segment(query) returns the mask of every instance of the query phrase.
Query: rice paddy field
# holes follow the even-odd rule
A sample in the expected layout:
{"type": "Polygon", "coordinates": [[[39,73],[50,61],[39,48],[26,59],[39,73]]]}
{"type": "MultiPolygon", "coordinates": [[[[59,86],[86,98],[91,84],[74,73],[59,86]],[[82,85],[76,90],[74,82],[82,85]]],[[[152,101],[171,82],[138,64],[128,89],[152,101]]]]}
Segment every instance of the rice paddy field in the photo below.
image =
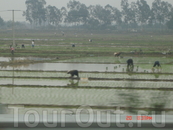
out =
{"type": "MultiPolygon", "coordinates": [[[[11,54],[9,46],[12,45],[12,39],[11,32],[6,30],[0,30],[0,88],[1,92],[0,103],[6,106],[11,106],[15,107],[24,106],[24,108],[21,108],[20,114],[24,114],[27,110],[32,109],[36,110],[41,113],[44,110],[48,110],[51,114],[53,110],[69,109],[75,112],[81,105],[89,105],[94,111],[107,110],[116,110],[116,108],[121,108],[125,114],[135,114],[142,110],[150,115],[153,111],[159,114],[163,111],[168,115],[173,114],[173,38],[171,33],[155,33],[151,32],[139,33],[133,33],[127,32],[123,33],[113,32],[94,32],[75,30],[65,31],[64,37],[59,30],[48,30],[44,31],[34,30],[17,30],[15,37],[15,50],[14,55],[11,54]],[[71,78],[67,71],[75,69],[79,71],[79,78],[75,77],[71,78]],[[127,65],[126,61],[131,58],[134,62],[134,68],[130,71],[127,70],[127,65]],[[153,70],[152,68],[155,61],[159,61],[161,64],[161,68],[157,67],[153,70]],[[122,52],[121,57],[114,57],[114,52],[122,52]],[[31,41],[35,39],[35,47],[31,48],[31,41]],[[24,44],[25,48],[20,47],[24,44]],[[92,38],[92,42],[88,41],[92,38]],[[75,44],[75,48],[71,46],[75,44]]],[[[12,110],[5,108],[4,113],[12,113],[12,110]]]]}

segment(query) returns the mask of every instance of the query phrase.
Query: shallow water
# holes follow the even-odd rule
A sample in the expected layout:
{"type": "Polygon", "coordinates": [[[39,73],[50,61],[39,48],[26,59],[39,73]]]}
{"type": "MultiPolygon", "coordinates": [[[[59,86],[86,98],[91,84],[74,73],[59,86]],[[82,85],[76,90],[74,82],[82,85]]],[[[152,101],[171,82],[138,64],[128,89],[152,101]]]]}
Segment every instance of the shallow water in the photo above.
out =
{"type": "MultiPolygon", "coordinates": [[[[118,78],[125,79],[123,78],[134,79],[143,79],[147,80],[152,79],[156,79],[160,80],[165,79],[171,80],[173,79],[173,75],[172,74],[168,74],[150,73],[149,74],[147,73],[142,74],[128,73],[110,73],[105,72],[105,73],[98,72],[94,73],[84,72],[79,72],[79,77],[82,78],[90,78],[88,77],[97,78],[118,78]]],[[[26,77],[36,77],[34,78],[46,77],[51,79],[53,77],[57,78],[60,77],[69,77],[70,75],[65,72],[51,71],[33,71],[22,71],[24,70],[16,71],[11,71],[1,70],[0,72],[0,76],[2,77],[6,76],[7,77],[12,76],[17,77],[15,76],[26,77]]]]}
{"type": "Polygon", "coordinates": [[[66,80],[48,79],[42,79],[36,78],[38,79],[32,78],[34,79],[29,79],[7,78],[0,78],[0,85],[8,85],[12,84],[17,85],[32,85],[32,87],[36,87],[50,86],[57,86],[55,87],[62,86],[68,86],[73,88],[78,87],[83,87],[87,86],[92,87],[104,87],[110,88],[108,87],[114,88],[119,87],[140,88],[172,88],[173,86],[173,82],[165,82],[159,81],[161,82],[142,81],[104,81],[96,80],[92,81],[83,79],[79,80],[69,80],[71,79],[66,80]]]}
{"type": "MultiPolygon", "coordinates": [[[[51,77],[69,77],[69,75],[64,72],[35,72],[15,71],[13,74],[13,71],[4,71],[7,70],[33,70],[56,71],[65,71],[75,69],[82,71],[115,72],[126,72],[126,64],[105,64],[71,63],[39,63],[35,64],[30,64],[23,66],[18,66],[14,67],[10,66],[5,67],[1,67],[0,76],[6,76],[37,77],[35,78],[0,78],[1,99],[1,103],[6,104],[12,104],[31,105],[31,109],[33,105],[33,107],[38,110],[43,108],[47,105],[80,105],[103,106],[108,106],[131,107],[139,108],[144,107],[148,107],[157,108],[159,104],[163,108],[173,108],[173,91],[146,90],[126,89],[116,89],[112,88],[106,89],[109,87],[129,87],[164,88],[173,88],[173,82],[154,82],[132,81],[134,82],[126,81],[98,81],[100,80],[91,81],[87,80],[88,77],[105,78],[116,78],[149,79],[172,79],[173,77],[172,75],[152,75],[146,74],[142,75],[127,74],[105,73],[80,73],[81,81],[73,80],[73,81],[69,79],[65,80],[51,79],[51,77]],[[8,84],[12,84],[17,85],[14,87],[9,87],[8,84]],[[42,79],[38,77],[47,77],[47,79],[42,79]],[[23,85],[32,85],[31,87],[27,87],[23,85]],[[101,89],[96,87],[105,87],[101,89]],[[65,86],[70,86],[66,89],[65,86]],[[36,105],[40,105],[39,107],[36,105]]],[[[135,65],[134,72],[151,72],[151,70],[145,70],[139,67],[137,71],[137,67],[135,65]]],[[[25,113],[24,109],[21,114],[25,113]]],[[[1,60],[7,60],[6,58],[1,60]]]]}
{"type": "Polygon", "coordinates": [[[24,60],[31,60],[38,61],[47,60],[51,60],[51,58],[47,58],[35,57],[0,57],[0,62],[7,62],[11,61],[24,60]]]}
{"type": "Polygon", "coordinates": [[[71,106],[78,105],[100,106],[110,106],[129,107],[142,108],[149,107],[154,108],[158,106],[156,105],[160,105],[164,108],[172,108],[173,106],[173,92],[171,91],[165,91],[145,90],[141,90],[111,89],[88,89],[82,88],[78,89],[70,88],[41,88],[37,87],[33,88],[27,87],[17,87],[13,88],[9,87],[1,87],[1,103],[6,104],[11,104],[30,105],[30,106],[32,110],[32,106],[37,109],[38,105],[42,106],[53,105],[51,106],[58,105],[58,106],[65,105],[73,105],[71,106]]]}
{"type": "MultiPolygon", "coordinates": [[[[76,63],[37,63],[35,64],[30,64],[23,66],[19,65],[18,67],[13,67],[9,66],[1,67],[2,70],[33,70],[43,70],[48,71],[52,70],[59,71],[64,71],[71,70],[75,69],[81,71],[91,71],[108,72],[125,72],[127,68],[126,64],[98,64],[76,63]]],[[[134,67],[134,72],[142,72],[146,71],[151,72],[151,70],[145,70],[140,68],[134,67]]]]}

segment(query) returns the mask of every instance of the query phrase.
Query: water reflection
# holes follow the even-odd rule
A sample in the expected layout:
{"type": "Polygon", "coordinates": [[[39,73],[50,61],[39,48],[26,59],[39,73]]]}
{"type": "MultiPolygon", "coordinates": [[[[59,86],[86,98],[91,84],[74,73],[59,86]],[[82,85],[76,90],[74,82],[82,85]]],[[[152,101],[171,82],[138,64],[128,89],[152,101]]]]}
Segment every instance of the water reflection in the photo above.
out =
{"type": "MultiPolygon", "coordinates": [[[[12,85],[14,85],[14,67],[13,65],[12,77],[12,85]]],[[[14,56],[11,57],[11,62],[15,61],[14,60],[14,56]]]]}
{"type": "Polygon", "coordinates": [[[170,91],[159,91],[161,92],[157,93],[157,95],[154,95],[152,96],[150,105],[153,109],[154,107],[155,114],[161,114],[162,112],[166,106],[166,105],[170,103],[169,96],[170,98],[170,91]]]}
{"type": "Polygon", "coordinates": [[[69,80],[69,84],[68,82],[67,86],[74,87],[78,87],[79,85],[79,80],[69,80]]]}
{"type": "Polygon", "coordinates": [[[170,105],[172,102],[172,98],[171,93],[173,92],[169,91],[159,91],[155,90],[155,91],[150,90],[144,91],[146,93],[142,93],[142,91],[143,90],[129,89],[132,88],[135,86],[135,82],[129,82],[129,87],[128,92],[126,91],[120,91],[120,93],[118,95],[119,101],[119,105],[125,107],[127,111],[134,114],[138,114],[140,109],[141,110],[145,111],[148,114],[161,114],[163,110],[164,112],[165,110],[165,108],[172,108],[172,106],[170,105]]]}
{"type": "Polygon", "coordinates": [[[159,78],[159,74],[154,74],[155,78],[159,78]]]}
{"type": "MultiPolygon", "coordinates": [[[[37,63],[33,64],[25,64],[21,65],[19,64],[15,66],[14,65],[15,69],[22,70],[36,70],[53,71],[63,71],[72,70],[85,71],[89,71],[93,72],[93,71],[97,72],[95,71],[104,72],[122,72],[123,69],[127,67],[126,66],[125,64],[94,64],[78,63],[37,63]],[[116,66],[121,66],[119,67],[114,67],[116,66]]],[[[4,70],[10,70],[13,68],[10,65],[3,68],[4,67],[0,67],[4,70]]],[[[143,72],[143,69],[139,68],[138,70],[142,72],[143,72]]],[[[133,71],[133,68],[131,68],[130,71],[133,71]]]]}
{"type": "Polygon", "coordinates": [[[119,97],[121,104],[121,105],[125,106],[124,105],[128,108],[126,110],[131,113],[135,113],[136,115],[137,111],[137,110],[133,108],[139,108],[141,106],[142,102],[140,100],[140,94],[134,89],[130,89],[130,88],[134,88],[135,84],[135,82],[129,82],[128,87],[129,87],[128,93],[124,93],[122,92],[118,94],[119,96],[119,97]]]}
{"type": "Polygon", "coordinates": [[[134,68],[134,66],[128,66],[126,69],[127,72],[133,72],[134,68]]]}
{"type": "MultiPolygon", "coordinates": [[[[13,60],[27,60],[40,61],[47,60],[51,60],[51,58],[47,58],[37,57],[13,57],[13,60]]],[[[0,57],[0,62],[10,62],[11,61],[11,57],[0,57]]]]}
{"type": "Polygon", "coordinates": [[[22,59],[17,59],[13,56],[11,56],[8,60],[10,61],[6,62],[5,62],[1,64],[1,68],[4,69],[2,68],[6,69],[10,67],[11,69],[12,67],[13,72],[15,68],[19,68],[23,66],[26,67],[29,65],[28,60],[22,59]]]}
{"type": "MultiPolygon", "coordinates": [[[[77,90],[75,86],[71,88],[46,87],[42,88],[38,87],[16,87],[13,94],[11,94],[11,88],[7,87],[3,87],[1,88],[2,92],[1,97],[1,103],[6,104],[19,104],[23,105],[28,104],[39,110],[42,106],[45,108],[44,106],[50,106],[48,105],[54,106],[69,105],[67,106],[84,105],[98,106],[98,110],[100,106],[107,107],[108,105],[109,107],[112,102],[113,108],[114,106],[122,108],[126,108],[121,110],[125,111],[123,112],[129,113],[138,114],[139,109],[149,114],[153,114],[154,111],[157,114],[161,113],[165,108],[172,109],[172,98],[173,92],[171,91],[144,90],[120,89],[94,89],[78,88],[77,90]],[[112,101],[115,101],[113,105],[112,101]]],[[[68,81],[73,83],[69,85],[73,85],[79,81],[68,81]]],[[[166,113],[164,114],[168,114],[170,113],[166,113]]]]}
{"type": "Polygon", "coordinates": [[[155,67],[157,68],[153,68],[151,69],[153,73],[156,72],[157,73],[162,71],[162,68],[160,67],[155,67]]]}

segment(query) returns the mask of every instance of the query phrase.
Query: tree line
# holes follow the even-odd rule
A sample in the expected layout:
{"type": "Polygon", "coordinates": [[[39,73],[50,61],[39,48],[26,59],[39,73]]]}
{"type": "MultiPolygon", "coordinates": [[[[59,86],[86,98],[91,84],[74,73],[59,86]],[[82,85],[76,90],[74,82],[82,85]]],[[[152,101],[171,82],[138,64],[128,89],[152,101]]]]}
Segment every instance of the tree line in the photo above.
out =
{"type": "Polygon", "coordinates": [[[56,26],[56,27],[63,24],[68,25],[77,26],[81,26],[92,29],[105,28],[111,27],[122,28],[133,28],[150,26],[163,26],[167,25],[168,29],[173,29],[173,7],[170,3],[160,0],[154,0],[150,8],[146,0],[138,0],[135,2],[128,3],[130,2],[127,0],[121,0],[121,10],[113,6],[109,5],[109,4],[104,7],[100,5],[94,5],[86,6],[86,5],[75,0],[71,0],[67,3],[67,7],[63,7],[59,9],[55,6],[51,6],[51,5],[46,6],[46,1],[44,0],[26,0],[25,5],[26,3],[26,11],[23,12],[23,15],[30,24],[38,26],[43,25],[47,25],[56,26]]]}

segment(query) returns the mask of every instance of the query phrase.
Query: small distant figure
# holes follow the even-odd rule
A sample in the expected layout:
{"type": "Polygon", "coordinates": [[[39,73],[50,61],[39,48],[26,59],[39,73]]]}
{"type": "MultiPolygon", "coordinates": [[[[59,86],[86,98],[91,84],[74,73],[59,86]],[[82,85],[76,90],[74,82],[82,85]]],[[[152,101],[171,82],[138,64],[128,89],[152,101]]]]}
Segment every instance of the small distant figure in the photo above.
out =
{"type": "Polygon", "coordinates": [[[62,32],[62,36],[64,36],[64,32],[62,32]]]}
{"type": "Polygon", "coordinates": [[[32,42],[32,48],[34,48],[35,41],[33,39],[32,42]]]}
{"type": "Polygon", "coordinates": [[[142,54],[143,52],[141,48],[139,50],[139,54],[142,54]]]}
{"type": "Polygon", "coordinates": [[[22,48],[25,48],[25,46],[26,45],[22,44],[22,48]]]}
{"type": "Polygon", "coordinates": [[[14,47],[11,47],[10,50],[11,50],[11,54],[14,55],[14,47]]]}
{"type": "Polygon", "coordinates": [[[75,47],[75,44],[72,44],[72,47],[75,47]]]}
{"type": "Polygon", "coordinates": [[[78,70],[71,70],[67,72],[67,74],[71,74],[71,76],[72,78],[75,74],[78,78],[79,77],[78,70]]]}
{"type": "Polygon", "coordinates": [[[89,39],[89,42],[92,42],[92,39],[89,39]]]}
{"type": "Polygon", "coordinates": [[[119,57],[121,54],[121,52],[118,52],[114,53],[115,58],[116,57],[119,57]]]}

